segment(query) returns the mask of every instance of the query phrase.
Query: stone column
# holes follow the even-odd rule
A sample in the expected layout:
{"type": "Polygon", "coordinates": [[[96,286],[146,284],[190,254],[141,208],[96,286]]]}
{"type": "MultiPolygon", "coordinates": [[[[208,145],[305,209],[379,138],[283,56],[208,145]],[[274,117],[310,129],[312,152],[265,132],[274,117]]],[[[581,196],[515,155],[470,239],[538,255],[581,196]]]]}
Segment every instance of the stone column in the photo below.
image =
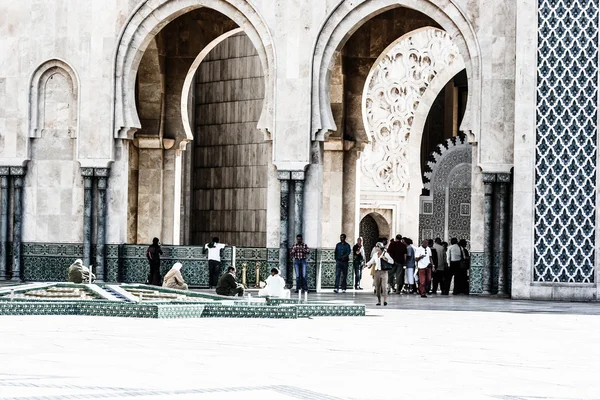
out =
{"type": "MultiPolygon", "coordinates": [[[[163,206],[163,183],[164,153],[162,140],[157,136],[139,136],[134,142],[138,149],[138,160],[139,164],[138,181],[137,231],[137,236],[136,243],[147,243],[151,241],[153,237],[158,237],[165,240],[162,236],[163,206]]],[[[166,240],[171,241],[170,237],[166,240]]]]}
{"type": "Polygon", "coordinates": [[[8,207],[8,198],[9,176],[9,167],[0,167],[0,220],[0,280],[7,280],[7,251],[8,207]]]}
{"type": "Polygon", "coordinates": [[[97,180],[97,188],[98,192],[97,201],[97,216],[96,223],[97,227],[96,244],[96,277],[98,282],[105,282],[105,243],[106,211],[106,192],[108,180],[109,170],[108,168],[94,168],[94,174],[97,180]]]}
{"type": "Polygon", "coordinates": [[[84,179],[84,199],[83,222],[83,261],[84,265],[89,266],[91,262],[91,251],[92,229],[93,187],[93,168],[82,168],[81,173],[84,179]]]}
{"type": "Polygon", "coordinates": [[[13,254],[12,277],[11,281],[17,282],[21,282],[21,244],[22,222],[22,198],[23,178],[26,172],[26,167],[10,167],[10,174],[13,175],[14,199],[14,213],[13,236],[13,254]]]}
{"type": "Polygon", "coordinates": [[[508,288],[507,284],[508,274],[508,248],[507,244],[508,234],[508,218],[509,214],[508,207],[508,187],[510,180],[510,174],[506,173],[497,173],[498,191],[498,225],[498,231],[495,237],[498,242],[499,255],[498,296],[508,296],[508,288]]]}
{"type": "MultiPolygon", "coordinates": [[[[342,232],[346,234],[351,245],[356,242],[357,236],[356,234],[358,230],[356,225],[357,223],[357,200],[359,203],[360,195],[357,195],[357,162],[360,153],[356,148],[352,148],[344,152],[343,192],[342,199],[343,203],[342,212],[342,232]]],[[[353,145],[353,142],[345,142],[353,145]]]]}
{"type": "Polygon", "coordinates": [[[484,173],[482,174],[484,185],[484,241],[483,245],[484,257],[483,280],[483,289],[482,293],[487,295],[491,294],[493,274],[493,245],[492,241],[493,237],[493,205],[494,185],[496,181],[496,173],[484,173]]]}
{"type": "Polygon", "coordinates": [[[280,243],[279,262],[282,278],[287,281],[288,253],[289,210],[289,189],[290,171],[278,171],[278,178],[280,181],[280,243]]]}
{"type": "Polygon", "coordinates": [[[303,234],[303,211],[304,189],[304,180],[305,176],[303,171],[296,171],[291,173],[292,180],[294,181],[294,236],[298,234],[303,234]]]}

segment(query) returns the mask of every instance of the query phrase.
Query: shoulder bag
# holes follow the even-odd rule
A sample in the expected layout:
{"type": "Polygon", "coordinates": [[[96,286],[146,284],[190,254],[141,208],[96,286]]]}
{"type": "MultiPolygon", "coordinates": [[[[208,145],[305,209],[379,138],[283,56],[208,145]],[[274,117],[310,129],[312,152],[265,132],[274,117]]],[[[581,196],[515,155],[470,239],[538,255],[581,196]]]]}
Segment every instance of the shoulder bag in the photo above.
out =
{"type": "Polygon", "coordinates": [[[385,260],[384,256],[386,253],[386,251],[384,251],[381,256],[380,258],[380,262],[381,270],[386,271],[392,270],[393,266],[394,265],[390,263],[386,260],[385,260]]]}

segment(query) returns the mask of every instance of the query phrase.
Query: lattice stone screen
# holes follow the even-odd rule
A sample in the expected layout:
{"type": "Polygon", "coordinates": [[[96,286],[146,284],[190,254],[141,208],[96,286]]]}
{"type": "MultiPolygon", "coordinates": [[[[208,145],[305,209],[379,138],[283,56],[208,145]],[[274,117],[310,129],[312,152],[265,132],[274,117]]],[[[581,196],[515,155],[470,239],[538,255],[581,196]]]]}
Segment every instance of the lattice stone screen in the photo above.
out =
{"type": "Polygon", "coordinates": [[[588,283],[594,281],[594,250],[595,242],[598,79],[598,1],[582,0],[538,0],[538,57],[537,124],[535,166],[535,219],[534,280],[541,282],[581,282],[588,283]]]}

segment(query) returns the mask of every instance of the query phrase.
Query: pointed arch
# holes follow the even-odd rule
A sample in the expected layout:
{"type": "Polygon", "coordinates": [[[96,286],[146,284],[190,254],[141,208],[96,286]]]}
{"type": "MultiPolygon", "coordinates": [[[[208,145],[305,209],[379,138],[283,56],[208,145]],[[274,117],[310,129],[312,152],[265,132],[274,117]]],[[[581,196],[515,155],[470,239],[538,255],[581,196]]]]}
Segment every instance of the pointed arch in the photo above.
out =
{"type": "Polygon", "coordinates": [[[337,129],[332,114],[329,89],[330,76],[336,57],[352,34],[363,24],[377,15],[394,8],[404,7],[416,10],[434,19],[450,36],[456,43],[464,59],[469,83],[469,90],[466,113],[460,130],[476,135],[471,139],[476,140],[480,132],[481,76],[480,48],[474,29],[461,8],[457,5],[456,0],[342,0],[329,16],[322,27],[315,44],[313,57],[312,80],[312,98],[311,137],[315,140],[324,140],[326,132],[337,129]]]}
{"type": "Polygon", "coordinates": [[[46,106],[47,86],[49,81],[57,75],[64,79],[67,86],[65,94],[68,100],[67,119],[67,127],[71,138],[76,138],[78,134],[79,117],[79,79],[75,71],[70,64],[65,61],[58,59],[51,59],[41,64],[34,72],[30,80],[29,89],[29,125],[28,132],[30,138],[41,138],[46,122],[46,106]]]}
{"type": "Polygon", "coordinates": [[[207,7],[219,12],[233,20],[248,36],[257,50],[265,75],[265,89],[266,96],[258,126],[257,128],[274,132],[273,108],[275,59],[272,37],[266,24],[254,6],[245,0],[164,0],[159,2],[146,0],[137,6],[122,29],[114,56],[114,93],[113,126],[115,138],[131,138],[133,133],[141,127],[135,103],[135,82],[138,68],[145,50],[152,39],[163,27],[178,17],[190,11],[203,7],[207,7]]]}

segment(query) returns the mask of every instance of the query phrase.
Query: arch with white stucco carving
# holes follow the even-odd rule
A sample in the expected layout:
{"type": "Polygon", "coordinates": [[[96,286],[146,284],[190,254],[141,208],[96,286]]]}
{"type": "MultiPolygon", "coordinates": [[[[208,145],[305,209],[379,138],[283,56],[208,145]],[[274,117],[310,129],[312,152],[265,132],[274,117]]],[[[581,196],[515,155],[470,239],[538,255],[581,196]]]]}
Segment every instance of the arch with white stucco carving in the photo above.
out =
{"type": "Polygon", "coordinates": [[[419,164],[422,127],[426,120],[430,107],[421,107],[421,98],[428,92],[429,99],[437,94],[454,75],[464,69],[465,65],[458,48],[446,32],[432,27],[424,27],[408,33],[395,41],[383,51],[374,64],[366,79],[362,100],[362,111],[365,130],[371,143],[363,152],[361,161],[363,180],[369,191],[392,192],[398,195],[406,195],[411,182],[411,170],[419,164]],[[443,79],[435,81],[437,75],[442,75],[443,79]],[[412,129],[417,117],[417,129],[412,129]],[[440,88],[436,87],[438,82],[443,84],[440,88]]]}
{"type": "Polygon", "coordinates": [[[336,57],[352,34],[363,24],[377,15],[394,8],[404,7],[416,10],[435,20],[450,36],[459,48],[464,60],[469,84],[469,89],[466,112],[460,130],[473,134],[472,141],[476,141],[480,131],[481,95],[481,74],[480,47],[473,28],[462,9],[452,0],[342,0],[329,16],[322,27],[315,44],[312,73],[312,98],[311,137],[315,140],[324,140],[328,131],[337,130],[333,117],[330,99],[330,76],[336,57]]]}
{"type": "Polygon", "coordinates": [[[135,96],[135,84],[138,68],[145,50],[154,36],[171,21],[188,12],[205,6],[219,12],[231,19],[246,33],[256,48],[263,67],[265,79],[265,99],[260,119],[257,128],[274,132],[273,106],[275,59],[272,37],[266,24],[254,6],[245,0],[169,0],[158,2],[146,0],[137,6],[122,29],[114,59],[114,93],[113,126],[115,138],[131,138],[133,133],[141,127],[136,107],[135,96]]]}

